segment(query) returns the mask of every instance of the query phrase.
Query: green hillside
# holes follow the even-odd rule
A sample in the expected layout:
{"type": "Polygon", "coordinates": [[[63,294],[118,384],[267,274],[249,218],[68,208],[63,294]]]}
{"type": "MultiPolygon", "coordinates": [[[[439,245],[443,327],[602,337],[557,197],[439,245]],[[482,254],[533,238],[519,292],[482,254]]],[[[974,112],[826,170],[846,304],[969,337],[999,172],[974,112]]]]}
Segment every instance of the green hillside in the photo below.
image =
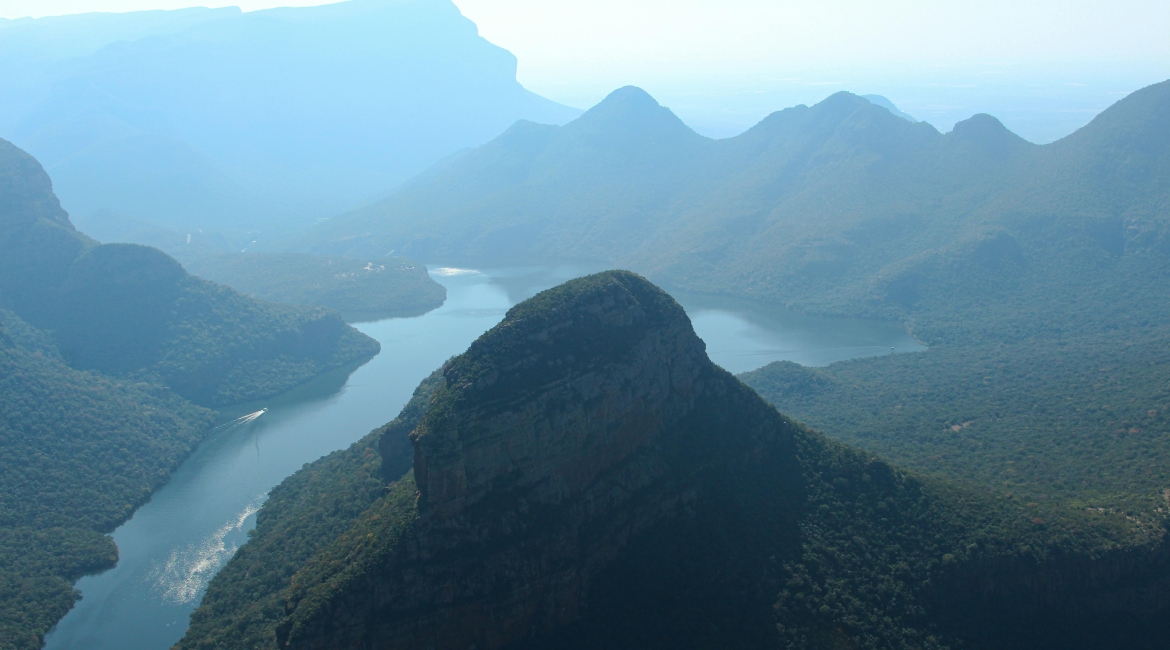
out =
{"type": "MultiPolygon", "coordinates": [[[[913,332],[934,347],[925,354],[856,360],[820,369],[804,369],[780,362],[742,377],[783,411],[829,435],[883,455],[916,470],[962,478],[981,488],[1030,500],[1061,499],[1092,506],[1144,510],[1166,507],[1162,495],[1170,485],[1170,444],[1164,411],[1170,404],[1170,370],[1165,353],[1170,334],[1170,247],[1167,243],[1170,129],[1164,109],[1170,101],[1170,83],[1135,92],[1069,138],[1036,150],[1046,152],[1045,162],[970,216],[986,230],[977,243],[931,250],[889,272],[887,296],[903,296],[903,306],[890,315],[904,318],[913,332]]],[[[868,302],[860,296],[850,304],[862,310],[868,302]]]]}
{"type": "Polygon", "coordinates": [[[503,321],[421,386],[399,419],[350,448],[310,465],[286,481],[261,511],[253,539],[214,580],[180,648],[490,647],[495,648],[1155,648],[1164,636],[1167,581],[1163,522],[990,496],[907,472],[792,423],[707,359],[680,306],[633,273],[608,272],[568,283],[514,307],[503,321]]]}
{"type": "Polygon", "coordinates": [[[445,289],[429,277],[424,266],[403,258],[354,259],[345,257],[263,252],[233,253],[229,244],[221,235],[197,230],[185,233],[109,211],[103,211],[75,224],[94,238],[105,243],[137,243],[156,248],[174,257],[193,275],[225,285],[261,300],[294,305],[322,307],[338,311],[347,322],[415,316],[440,306],[445,299],[445,289]]]}
{"type": "Polygon", "coordinates": [[[155,384],[119,380],[70,368],[57,353],[51,338],[25,324],[11,312],[0,310],[0,648],[30,650],[41,648],[43,634],[72,607],[76,595],[71,582],[86,573],[111,567],[118,553],[107,533],[126,518],[167,480],[171,470],[196,446],[213,424],[213,412],[195,406],[155,384]]]}
{"type": "Polygon", "coordinates": [[[286,304],[324,307],[338,311],[347,322],[354,322],[420,315],[441,306],[446,296],[446,289],[429,277],[425,266],[403,258],[356,259],[337,256],[320,256],[290,253],[244,253],[195,256],[182,259],[184,267],[194,275],[222,284],[259,299],[286,304]]]}
{"type": "Polygon", "coordinates": [[[366,359],[377,352],[379,344],[347,326],[335,312],[265,303],[187,274],[177,262],[156,249],[126,244],[100,245],[76,231],[54,195],[49,177],[31,156],[0,139],[0,649],[39,649],[45,632],[68,611],[77,596],[71,583],[85,573],[108,568],[117,560],[117,550],[107,534],[142,505],[211,429],[216,414],[206,408],[274,395],[327,370],[366,359]]]}
{"type": "Polygon", "coordinates": [[[75,368],[161,383],[186,398],[209,407],[249,401],[280,393],[322,372],[376,354],[379,344],[347,326],[334,311],[265,303],[187,274],[176,261],[156,249],[130,244],[97,244],[74,229],[52,194],[49,179],[34,159],[8,143],[0,143],[0,156],[8,168],[23,174],[12,186],[29,191],[17,209],[6,213],[0,228],[0,289],[12,310],[32,326],[51,332],[65,360],[75,368]]]}

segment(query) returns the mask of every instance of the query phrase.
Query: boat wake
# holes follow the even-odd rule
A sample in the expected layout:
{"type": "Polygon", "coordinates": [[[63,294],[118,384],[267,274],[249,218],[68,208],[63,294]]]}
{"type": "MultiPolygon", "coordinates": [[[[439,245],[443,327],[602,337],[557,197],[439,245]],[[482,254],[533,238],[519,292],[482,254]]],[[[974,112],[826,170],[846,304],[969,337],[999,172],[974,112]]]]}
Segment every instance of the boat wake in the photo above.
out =
{"type": "Polygon", "coordinates": [[[225,523],[212,534],[203,540],[172,551],[166,561],[155,564],[147,579],[153,583],[150,590],[159,594],[164,602],[175,604],[190,603],[202,594],[210,580],[238,549],[238,545],[227,541],[227,537],[233,530],[242,531],[245,521],[259,510],[266,497],[266,493],[255,499],[234,517],[225,523]]]}
{"type": "Polygon", "coordinates": [[[267,412],[268,408],[262,408],[264,409],[244,415],[216,427],[214,430],[223,429],[233,429],[252,422],[259,418],[267,412]]]}

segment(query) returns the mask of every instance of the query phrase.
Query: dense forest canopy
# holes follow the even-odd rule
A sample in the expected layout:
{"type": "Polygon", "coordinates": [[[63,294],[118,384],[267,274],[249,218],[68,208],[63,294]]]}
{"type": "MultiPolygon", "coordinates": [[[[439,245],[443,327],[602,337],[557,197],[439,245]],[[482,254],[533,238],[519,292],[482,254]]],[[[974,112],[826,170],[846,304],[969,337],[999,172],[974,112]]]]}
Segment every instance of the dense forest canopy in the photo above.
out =
{"type": "Polygon", "coordinates": [[[71,368],[59,354],[51,337],[27,325],[11,312],[0,309],[0,539],[0,647],[27,650],[39,649],[43,634],[71,608],[76,595],[71,582],[85,573],[112,567],[118,552],[106,534],[125,519],[167,480],[172,469],[200,442],[214,423],[214,413],[190,403],[157,384],[108,377],[71,368]]]}
{"type": "MultiPolygon", "coordinates": [[[[882,307],[933,348],[925,354],[856,360],[820,369],[804,369],[780,362],[742,377],[781,410],[825,433],[919,470],[972,482],[984,489],[1029,500],[1062,499],[1094,507],[1115,507],[1147,512],[1162,508],[1170,477],[1165,470],[1170,447],[1164,416],[1170,401],[1170,372],[1165,353],[1170,337],[1170,252],[1166,193],[1170,167],[1167,115],[1170,82],[1136,92],[1070,137],[1043,148],[1052,160],[964,219],[994,223],[979,239],[954,248],[928,250],[893,274],[900,302],[882,307]]],[[[880,303],[860,297],[842,303],[862,312],[880,303]]]]}
{"type": "MultiPolygon", "coordinates": [[[[932,348],[924,353],[863,359],[816,370],[778,362],[742,378],[781,410],[835,437],[944,480],[904,472],[797,426],[802,497],[796,529],[801,551],[778,572],[768,607],[750,603],[771,569],[735,574],[735,563],[757,551],[786,558],[778,536],[754,536],[722,501],[695,507],[694,522],[671,524],[635,540],[591,590],[591,610],[565,632],[528,644],[535,647],[651,645],[754,646],[779,640],[782,647],[1157,647],[1166,585],[1165,524],[1170,504],[1167,372],[1170,170],[1169,81],[1136,92],[1066,139],[1040,148],[1016,137],[990,116],[976,116],[944,135],[843,92],[818,105],[778,112],[744,135],[724,141],[702,139],[638,89],[624,88],[564,128],[519,123],[494,142],[439,164],[381,203],[330,221],[305,240],[305,249],[332,253],[389,251],[482,264],[553,257],[628,263],[675,287],[747,297],[808,311],[899,319],[932,348]],[[1111,590],[1136,583],[1121,567],[1142,566],[1144,597],[1111,590]]],[[[269,582],[261,598],[231,570],[211,585],[217,608],[200,610],[184,647],[234,647],[222,631],[243,627],[254,643],[325,644],[329,634],[349,635],[349,608],[361,606],[380,573],[401,574],[425,497],[416,467],[359,517],[344,511],[351,528],[286,579],[269,582]],[[265,611],[245,622],[228,611],[265,611]]],[[[551,292],[517,308],[474,354],[449,364],[429,410],[439,422],[537,339],[505,336],[511,318],[538,321],[551,292]]],[[[278,541],[300,515],[285,509],[264,528],[266,553],[279,560],[278,541]]],[[[711,429],[748,430],[746,406],[715,419],[711,429]]],[[[488,404],[465,406],[490,413],[510,399],[500,394],[488,404]]],[[[500,383],[516,389],[515,405],[534,387],[500,383]]]]}

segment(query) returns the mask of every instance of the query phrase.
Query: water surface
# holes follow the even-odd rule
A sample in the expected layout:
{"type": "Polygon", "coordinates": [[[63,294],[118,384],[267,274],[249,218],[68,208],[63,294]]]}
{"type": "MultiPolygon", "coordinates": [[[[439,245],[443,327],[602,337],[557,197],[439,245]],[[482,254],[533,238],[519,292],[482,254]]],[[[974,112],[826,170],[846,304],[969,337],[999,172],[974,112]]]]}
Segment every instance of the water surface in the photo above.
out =
{"type": "MultiPolygon", "coordinates": [[[[335,371],[276,399],[235,409],[227,418],[267,408],[267,412],[247,424],[219,428],[177,469],[168,484],[112,534],[121,554],[116,568],[77,582],[83,598],[46,638],[49,650],[165,650],[179,640],[210,579],[246,540],[268,491],[306,463],[346,446],[395,417],[422,379],[502,319],[508,307],[540,291],[583,273],[583,269],[569,266],[557,268],[522,268],[487,271],[435,267],[431,275],[448,288],[448,300],[442,307],[423,316],[361,324],[356,327],[382,343],[382,353],[363,366],[335,371]]],[[[681,299],[713,360],[733,372],[743,372],[782,358],[808,365],[824,365],[840,359],[921,348],[896,324],[857,320],[812,318],[731,301],[683,295],[681,299]]]]}

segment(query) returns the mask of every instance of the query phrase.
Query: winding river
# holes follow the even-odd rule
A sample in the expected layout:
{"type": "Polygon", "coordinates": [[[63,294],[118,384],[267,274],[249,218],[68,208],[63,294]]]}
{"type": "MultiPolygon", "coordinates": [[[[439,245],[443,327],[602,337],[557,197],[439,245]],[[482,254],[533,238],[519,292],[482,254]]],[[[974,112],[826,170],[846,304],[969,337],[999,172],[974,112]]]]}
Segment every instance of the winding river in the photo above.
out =
{"type": "MultiPolygon", "coordinates": [[[[51,650],[165,650],[179,640],[208,582],[244,541],[269,490],[308,462],[348,445],[396,416],[420,380],[499,321],[511,305],[583,272],[575,267],[510,269],[481,271],[439,267],[431,275],[449,290],[444,306],[417,318],[395,319],[357,325],[358,329],[382,342],[382,353],[361,367],[338,370],[264,404],[246,405],[225,414],[228,419],[267,407],[266,413],[246,424],[219,428],[178,468],[167,485],[112,534],[121,554],[117,567],[77,582],[83,598],[47,636],[46,647],[51,650]]],[[[734,373],[744,372],[783,358],[814,367],[850,358],[924,349],[898,325],[884,322],[809,317],[733,301],[677,294],[713,360],[734,373]]]]}

